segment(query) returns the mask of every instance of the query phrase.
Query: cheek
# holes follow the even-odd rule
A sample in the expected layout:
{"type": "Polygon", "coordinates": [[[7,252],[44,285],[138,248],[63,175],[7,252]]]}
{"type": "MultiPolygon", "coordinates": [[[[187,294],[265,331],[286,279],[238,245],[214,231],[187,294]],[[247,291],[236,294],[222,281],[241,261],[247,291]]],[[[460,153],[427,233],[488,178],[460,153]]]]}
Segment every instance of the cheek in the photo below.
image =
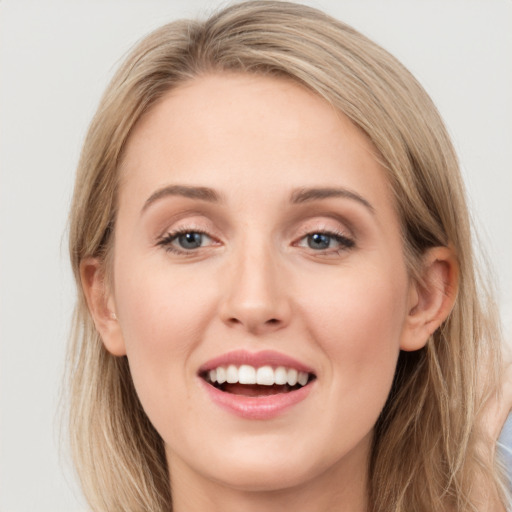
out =
{"type": "Polygon", "coordinates": [[[117,280],[115,288],[116,308],[121,319],[128,351],[142,350],[160,353],[167,350],[177,353],[189,348],[216,309],[212,305],[215,288],[200,280],[191,278],[190,272],[185,272],[181,267],[171,268],[165,258],[158,258],[156,262],[139,261],[135,258],[121,260],[116,269],[117,280]]]}
{"type": "Polygon", "coordinates": [[[336,393],[353,397],[352,403],[358,408],[358,404],[365,403],[371,410],[373,404],[374,414],[378,415],[388,395],[394,374],[400,346],[400,341],[406,315],[406,280],[404,276],[389,277],[383,272],[370,273],[367,266],[366,273],[354,273],[349,276],[332,281],[319,293],[309,294],[300,306],[310,335],[326,354],[328,363],[327,371],[336,393]]]}
{"type": "Polygon", "coordinates": [[[197,289],[197,284],[185,279],[183,272],[171,273],[162,268],[153,268],[149,271],[146,266],[126,261],[116,269],[119,278],[116,282],[116,308],[122,331],[131,372],[137,393],[148,415],[157,426],[160,421],[168,422],[160,410],[162,403],[171,403],[181,397],[186,398],[191,391],[186,386],[195,370],[188,363],[190,355],[202,339],[204,330],[215,310],[212,304],[211,294],[208,288],[197,289]]]}

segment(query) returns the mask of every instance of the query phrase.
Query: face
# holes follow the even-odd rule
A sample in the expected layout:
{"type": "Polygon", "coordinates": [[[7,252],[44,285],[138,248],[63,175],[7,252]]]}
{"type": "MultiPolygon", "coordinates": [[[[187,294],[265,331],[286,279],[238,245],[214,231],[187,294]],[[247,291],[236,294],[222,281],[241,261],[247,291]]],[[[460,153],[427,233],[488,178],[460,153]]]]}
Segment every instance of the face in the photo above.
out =
{"type": "Polygon", "coordinates": [[[399,351],[408,340],[407,315],[411,305],[411,286],[404,262],[400,226],[384,172],[368,139],[343,116],[314,94],[283,79],[233,74],[203,76],[170,92],[137,126],[130,139],[123,163],[113,261],[113,287],[109,302],[117,317],[120,332],[103,341],[114,354],[127,354],[137,392],[147,415],[164,440],[172,475],[184,473],[240,489],[275,489],[299,485],[337,474],[353,475],[364,469],[372,430],[389,392],[399,351]]]}

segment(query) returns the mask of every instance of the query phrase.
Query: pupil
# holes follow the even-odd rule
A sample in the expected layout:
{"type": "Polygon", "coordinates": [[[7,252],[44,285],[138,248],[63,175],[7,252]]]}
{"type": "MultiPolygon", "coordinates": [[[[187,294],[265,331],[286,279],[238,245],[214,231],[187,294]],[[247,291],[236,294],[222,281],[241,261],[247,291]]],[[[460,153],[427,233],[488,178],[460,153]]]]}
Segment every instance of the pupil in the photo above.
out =
{"type": "Polygon", "coordinates": [[[325,249],[329,247],[330,241],[330,236],[324,234],[316,233],[308,237],[308,246],[313,249],[325,249]]]}
{"type": "Polygon", "coordinates": [[[196,233],[190,232],[192,233],[187,233],[179,236],[178,241],[182,248],[188,249],[192,249],[197,248],[201,246],[202,238],[202,233],[196,233]]]}

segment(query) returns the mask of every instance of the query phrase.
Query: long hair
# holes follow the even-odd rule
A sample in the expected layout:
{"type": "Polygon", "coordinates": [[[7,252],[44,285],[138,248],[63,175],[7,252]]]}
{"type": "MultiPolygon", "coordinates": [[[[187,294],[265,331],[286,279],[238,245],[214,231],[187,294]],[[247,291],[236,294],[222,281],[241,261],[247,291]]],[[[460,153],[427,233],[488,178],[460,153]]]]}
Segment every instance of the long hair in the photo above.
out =
{"type": "Polygon", "coordinates": [[[86,257],[102,258],[108,275],[108,261],[115,232],[119,170],[126,144],[137,121],[172,89],[205,73],[250,73],[291,79],[314,92],[360,127],[375,146],[390,183],[401,224],[407,267],[413,279],[419,279],[420,257],[431,246],[451,246],[459,264],[459,291],[451,314],[420,351],[400,354],[391,393],[376,425],[369,464],[368,492],[371,512],[475,510],[473,482],[480,481],[483,489],[500,492],[500,479],[491,459],[479,449],[486,441],[478,423],[485,399],[498,388],[500,339],[496,311],[489,292],[478,279],[472,246],[470,222],[456,156],[440,115],[422,87],[393,56],[355,30],[315,9],[287,2],[250,1],[228,7],[204,21],[181,20],[166,25],[150,34],[134,48],[107,88],[89,130],[79,162],[70,220],[70,256],[78,290],[69,361],[70,397],[70,426],[74,458],[86,497],[95,512],[117,510],[162,512],[169,509],[171,500],[168,470],[162,440],[144,413],[133,386],[127,360],[107,353],[89,315],[80,280],[80,264],[86,257]],[[485,361],[485,379],[480,365],[485,361]]]}

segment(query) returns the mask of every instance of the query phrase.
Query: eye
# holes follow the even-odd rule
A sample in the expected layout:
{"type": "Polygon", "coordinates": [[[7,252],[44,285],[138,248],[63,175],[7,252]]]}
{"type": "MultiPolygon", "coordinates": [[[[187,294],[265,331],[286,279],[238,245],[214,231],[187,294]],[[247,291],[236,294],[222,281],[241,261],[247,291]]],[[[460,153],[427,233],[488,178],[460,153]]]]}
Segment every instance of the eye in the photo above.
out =
{"type": "Polygon", "coordinates": [[[321,249],[319,250],[327,249],[330,247],[333,240],[331,236],[326,234],[320,233],[315,233],[306,237],[308,246],[312,249],[321,249]]]}
{"type": "Polygon", "coordinates": [[[297,244],[300,247],[306,247],[318,252],[323,251],[325,252],[331,250],[337,252],[354,247],[355,244],[353,240],[340,233],[326,232],[312,232],[301,238],[297,244]]]}
{"type": "Polygon", "coordinates": [[[192,252],[203,247],[211,246],[215,244],[214,240],[204,232],[191,230],[179,230],[177,231],[169,232],[158,241],[158,245],[162,246],[170,252],[181,253],[192,252]]]}
{"type": "Polygon", "coordinates": [[[175,239],[176,243],[182,248],[187,250],[194,249],[201,247],[203,243],[208,237],[202,233],[196,232],[189,232],[177,236],[175,239]]]}

